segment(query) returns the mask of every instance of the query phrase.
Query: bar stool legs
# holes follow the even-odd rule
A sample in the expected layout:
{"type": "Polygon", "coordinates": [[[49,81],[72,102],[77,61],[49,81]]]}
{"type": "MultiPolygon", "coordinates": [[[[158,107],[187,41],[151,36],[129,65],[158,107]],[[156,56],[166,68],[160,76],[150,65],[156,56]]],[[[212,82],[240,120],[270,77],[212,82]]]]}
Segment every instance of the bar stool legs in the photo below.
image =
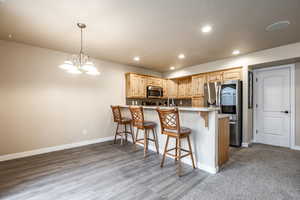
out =
{"type": "Polygon", "coordinates": [[[165,157],[167,153],[168,149],[167,151],[169,140],[169,136],[167,136],[167,138],[164,150],[163,157],[161,162],[161,166],[160,164],[161,168],[162,168],[164,164],[165,157]]]}
{"type": "Polygon", "coordinates": [[[154,140],[157,153],[158,155],[159,153],[159,146],[157,136],[157,134],[154,128],[152,130],[154,140]]]}
{"type": "Polygon", "coordinates": [[[114,144],[116,144],[117,136],[118,135],[119,123],[117,123],[117,126],[114,140],[114,144]]]}
{"type": "Polygon", "coordinates": [[[120,123],[117,123],[117,126],[115,135],[114,140],[114,144],[116,144],[118,134],[121,138],[121,145],[125,144],[124,143],[124,138],[127,144],[128,140],[128,134],[130,134],[132,138],[133,144],[135,144],[134,135],[132,127],[132,125],[130,122],[129,125],[130,130],[127,130],[127,125],[129,124],[122,124],[124,129],[122,130],[124,131],[119,131],[120,125],[120,123]]]}
{"type": "Polygon", "coordinates": [[[189,136],[183,137],[186,138],[187,138],[188,146],[189,150],[186,150],[182,148],[181,143],[181,139],[183,139],[184,138],[177,137],[173,137],[176,141],[176,143],[175,148],[168,149],[169,142],[169,138],[172,136],[167,135],[167,139],[166,142],[162,159],[160,166],[162,169],[163,167],[166,155],[170,155],[170,156],[174,157],[175,161],[177,164],[177,175],[180,176],[181,176],[181,168],[182,168],[181,164],[181,160],[183,157],[190,156],[192,161],[192,167],[195,168],[195,165],[192,151],[191,144],[189,136]],[[174,150],[175,150],[175,154],[174,155],[167,152],[174,150]],[[188,154],[183,155],[182,156],[182,151],[186,152],[188,154]]]}
{"type": "Polygon", "coordinates": [[[192,165],[194,169],[196,168],[195,165],[193,156],[192,151],[191,145],[190,138],[191,137],[187,136],[187,139],[190,152],[190,156],[192,161],[192,165]]]}
{"type": "Polygon", "coordinates": [[[141,129],[137,128],[136,137],[136,143],[143,144],[144,146],[144,157],[148,156],[147,155],[147,152],[149,148],[149,141],[150,141],[154,142],[156,150],[156,153],[159,154],[159,148],[157,136],[155,129],[156,128],[144,129],[144,134],[143,139],[140,139],[138,138],[139,134],[139,130],[141,129]],[[154,138],[150,138],[150,129],[152,133],[152,137],[154,138]]]}
{"type": "Polygon", "coordinates": [[[176,138],[177,144],[176,143],[177,153],[175,159],[177,158],[177,166],[178,164],[177,169],[177,175],[180,176],[181,176],[181,142],[180,138],[176,138]]]}

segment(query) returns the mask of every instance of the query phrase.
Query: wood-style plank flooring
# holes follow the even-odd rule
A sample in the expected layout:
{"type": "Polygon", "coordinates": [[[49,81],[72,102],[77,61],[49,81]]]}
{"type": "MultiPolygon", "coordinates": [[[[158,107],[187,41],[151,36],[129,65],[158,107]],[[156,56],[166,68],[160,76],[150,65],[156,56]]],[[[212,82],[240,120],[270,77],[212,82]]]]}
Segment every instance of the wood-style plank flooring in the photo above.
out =
{"type": "Polygon", "coordinates": [[[230,161],[224,169],[218,175],[211,175],[198,169],[194,170],[189,165],[183,165],[184,176],[179,178],[176,174],[174,160],[166,159],[165,166],[162,170],[159,166],[161,157],[153,152],[146,158],[143,157],[143,151],[141,147],[136,148],[131,144],[122,146],[118,145],[112,145],[110,142],[92,145],[15,160],[0,163],[0,199],[11,200],[61,200],[65,199],[76,200],[116,200],[120,199],[124,200],[141,199],[151,200],[174,199],[272,199],[300,199],[300,166],[291,166],[286,169],[281,168],[282,165],[271,167],[271,172],[265,170],[275,163],[267,157],[274,156],[285,159],[284,165],[299,164],[300,153],[279,148],[268,147],[259,145],[249,149],[242,149],[233,152],[230,161]],[[279,180],[280,184],[276,184],[279,180]]]}

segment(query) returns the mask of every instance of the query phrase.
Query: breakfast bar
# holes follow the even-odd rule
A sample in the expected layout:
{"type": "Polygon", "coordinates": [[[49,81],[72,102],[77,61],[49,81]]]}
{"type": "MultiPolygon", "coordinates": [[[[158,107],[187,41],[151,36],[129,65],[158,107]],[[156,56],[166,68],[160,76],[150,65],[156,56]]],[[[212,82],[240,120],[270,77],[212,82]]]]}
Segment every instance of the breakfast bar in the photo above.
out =
{"type": "MultiPolygon", "coordinates": [[[[219,169],[220,161],[220,144],[219,139],[221,133],[222,135],[225,130],[225,134],[229,134],[227,130],[228,126],[222,126],[224,130],[219,129],[220,124],[219,123],[221,118],[226,118],[227,116],[218,114],[218,108],[213,108],[205,107],[201,108],[195,107],[178,107],[180,114],[180,120],[181,126],[188,127],[192,129],[191,140],[192,146],[196,167],[210,173],[217,173],[219,169]]],[[[166,136],[161,134],[159,118],[155,106],[143,106],[145,119],[147,120],[156,122],[158,125],[156,129],[158,137],[159,149],[159,153],[162,154],[166,138],[166,136]]],[[[126,106],[121,106],[122,110],[125,116],[130,117],[129,106],[125,105],[126,106]]],[[[187,158],[183,158],[182,161],[183,162],[191,165],[191,160],[187,158]]],[[[182,141],[182,146],[184,149],[188,145],[186,141],[182,141]]],[[[151,143],[149,145],[149,149],[155,150],[155,146],[151,143]]],[[[168,109],[171,107],[158,107],[161,109],[168,109]]],[[[228,152],[221,152],[223,154],[228,155],[228,152]]],[[[171,141],[169,142],[175,144],[175,141],[171,141]]],[[[224,151],[225,148],[221,148],[224,151]]]]}

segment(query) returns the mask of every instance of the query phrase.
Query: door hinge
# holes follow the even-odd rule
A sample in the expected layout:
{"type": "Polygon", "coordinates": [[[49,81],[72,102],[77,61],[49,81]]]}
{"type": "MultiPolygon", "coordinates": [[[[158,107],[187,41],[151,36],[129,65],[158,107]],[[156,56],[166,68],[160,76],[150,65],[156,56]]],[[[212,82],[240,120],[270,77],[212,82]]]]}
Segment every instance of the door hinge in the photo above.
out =
{"type": "Polygon", "coordinates": [[[256,128],[256,134],[258,134],[258,130],[256,128]]]}
{"type": "Polygon", "coordinates": [[[256,104],[256,108],[258,108],[258,104],[256,104]]]}
{"type": "Polygon", "coordinates": [[[256,82],[258,82],[258,78],[256,78],[256,82]]]}

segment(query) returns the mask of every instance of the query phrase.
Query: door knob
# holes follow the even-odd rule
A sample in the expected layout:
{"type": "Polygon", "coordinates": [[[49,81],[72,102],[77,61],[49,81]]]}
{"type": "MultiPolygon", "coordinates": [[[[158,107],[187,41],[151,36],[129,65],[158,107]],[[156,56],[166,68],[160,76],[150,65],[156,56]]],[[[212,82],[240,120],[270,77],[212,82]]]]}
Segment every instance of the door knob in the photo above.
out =
{"type": "Polygon", "coordinates": [[[287,111],[281,111],[281,113],[289,114],[288,113],[290,112],[286,110],[287,111]]]}

